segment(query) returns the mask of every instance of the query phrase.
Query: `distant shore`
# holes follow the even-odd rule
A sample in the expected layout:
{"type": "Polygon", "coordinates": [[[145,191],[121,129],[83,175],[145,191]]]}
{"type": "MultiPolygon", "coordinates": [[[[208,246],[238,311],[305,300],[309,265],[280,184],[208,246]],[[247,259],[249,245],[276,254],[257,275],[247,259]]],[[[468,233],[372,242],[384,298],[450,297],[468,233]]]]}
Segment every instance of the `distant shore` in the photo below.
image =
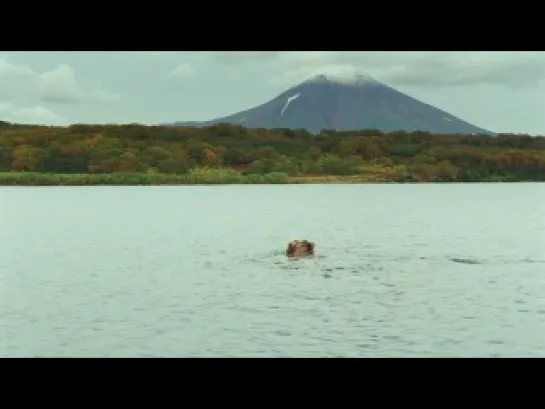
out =
{"type": "MultiPolygon", "coordinates": [[[[249,185],[254,184],[277,185],[282,184],[286,185],[303,184],[375,184],[396,183],[400,184],[439,183],[437,182],[425,182],[417,180],[401,180],[387,176],[365,175],[353,175],[345,176],[329,175],[311,176],[307,175],[297,176],[289,176],[284,173],[277,172],[261,175],[247,175],[228,173],[223,174],[219,171],[184,174],[149,174],[141,173],[63,174],[20,172],[0,172],[0,186],[125,186],[198,185],[249,185]]],[[[499,182],[533,182],[529,180],[491,180],[481,180],[488,183],[499,182]]],[[[459,181],[446,181],[440,183],[464,183],[459,181]]]]}
{"type": "Polygon", "coordinates": [[[289,176],[285,173],[277,172],[260,175],[255,174],[247,175],[235,173],[209,170],[202,172],[194,172],[186,174],[150,174],[140,173],[62,174],[27,172],[0,172],[0,186],[94,186],[98,185],[121,186],[185,185],[218,185],[283,184],[341,184],[378,183],[393,182],[388,180],[378,180],[360,175],[354,176],[289,176]]]}
{"type": "Polygon", "coordinates": [[[347,131],[325,130],[314,136],[304,130],[282,129],[259,129],[223,124],[206,127],[145,126],[136,124],[105,125],[77,124],[66,127],[32,126],[0,122],[0,186],[175,185],[291,184],[452,183],[530,182],[545,181],[545,137],[513,134],[481,135],[441,134],[419,131],[402,131],[386,132],[370,129],[347,131]]]}

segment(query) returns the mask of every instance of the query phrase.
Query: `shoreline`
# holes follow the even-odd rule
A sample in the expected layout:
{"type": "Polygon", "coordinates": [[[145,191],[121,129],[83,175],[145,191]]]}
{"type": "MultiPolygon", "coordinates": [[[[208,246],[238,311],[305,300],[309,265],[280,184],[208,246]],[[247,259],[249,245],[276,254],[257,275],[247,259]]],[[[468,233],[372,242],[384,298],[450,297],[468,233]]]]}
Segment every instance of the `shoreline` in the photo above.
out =
{"type": "Polygon", "coordinates": [[[453,180],[441,181],[398,180],[378,177],[370,177],[370,175],[351,175],[343,176],[331,175],[289,176],[281,173],[260,175],[235,175],[231,174],[227,177],[204,177],[200,178],[190,174],[183,174],[109,173],[95,174],[91,173],[75,174],[16,172],[0,172],[0,187],[16,187],[81,186],[196,186],[263,185],[345,185],[364,184],[368,185],[385,184],[405,184],[409,185],[426,184],[471,184],[484,183],[488,184],[505,183],[544,183],[540,180],[522,180],[518,181],[510,180],[483,180],[466,182],[453,180]]]}
{"type": "Polygon", "coordinates": [[[203,185],[310,185],[458,183],[511,183],[545,181],[545,136],[506,134],[489,137],[482,135],[440,134],[428,132],[383,132],[379,130],[324,131],[314,136],[303,130],[277,129],[256,129],[223,124],[206,127],[170,127],[129,124],[121,125],[90,125],[80,124],[63,127],[25,126],[7,123],[0,127],[0,186],[107,186],[174,185],[190,186],[203,185]]]}
{"type": "Polygon", "coordinates": [[[281,129],[258,129],[224,124],[202,127],[147,126],[135,124],[104,125],[96,124],[76,124],[64,127],[30,126],[5,123],[0,125],[0,186],[66,186],[109,185],[120,186],[153,185],[336,184],[495,183],[512,183],[545,180],[545,136],[532,137],[524,134],[500,134],[495,136],[396,131],[388,132],[372,129],[347,131],[325,130],[315,135],[303,130],[281,129]]]}

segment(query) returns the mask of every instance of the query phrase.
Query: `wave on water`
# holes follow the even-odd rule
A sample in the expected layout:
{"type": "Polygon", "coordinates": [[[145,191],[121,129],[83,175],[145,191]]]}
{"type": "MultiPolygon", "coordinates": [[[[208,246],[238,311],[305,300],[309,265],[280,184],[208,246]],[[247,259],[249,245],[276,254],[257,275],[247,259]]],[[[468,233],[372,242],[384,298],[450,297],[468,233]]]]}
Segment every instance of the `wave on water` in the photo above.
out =
{"type": "Polygon", "coordinates": [[[495,264],[509,264],[513,265],[531,263],[545,263],[545,260],[539,260],[526,258],[522,259],[509,259],[497,258],[492,261],[479,260],[474,258],[458,257],[449,257],[448,259],[452,262],[456,263],[472,265],[495,264]]]}
{"type": "Polygon", "coordinates": [[[484,262],[474,259],[469,258],[465,258],[453,257],[454,258],[449,258],[449,260],[455,263],[468,264],[484,264],[484,262]]]}
{"type": "Polygon", "coordinates": [[[283,250],[274,250],[252,255],[245,258],[245,263],[256,263],[268,265],[273,268],[286,271],[311,271],[316,272],[326,278],[332,278],[339,274],[345,274],[358,275],[370,273],[376,273],[380,274],[393,268],[395,270],[397,265],[408,263],[451,263],[475,266],[493,264],[506,264],[545,263],[545,260],[527,258],[521,259],[513,259],[497,258],[486,260],[464,255],[436,255],[432,256],[400,254],[388,254],[376,252],[362,253],[358,260],[354,260],[354,249],[344,249],[349,257],[345,257],[335,250],[331,255],[318,254],[311,258],[293,259],[287,259],[283,250]]]}

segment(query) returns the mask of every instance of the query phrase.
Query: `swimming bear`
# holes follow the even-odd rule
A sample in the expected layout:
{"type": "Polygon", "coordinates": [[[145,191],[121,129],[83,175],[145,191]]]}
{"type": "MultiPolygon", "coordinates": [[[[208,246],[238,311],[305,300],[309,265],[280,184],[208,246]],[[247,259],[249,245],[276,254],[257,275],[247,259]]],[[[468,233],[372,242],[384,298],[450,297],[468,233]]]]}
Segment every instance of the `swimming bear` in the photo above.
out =
{"type": "Polygon", "coordinates": [[[310,257],[314,255],[314,250],[315,246],[314,242],[311,242],[307,240],[295,240],[288,243],[286,251],[286,256],[290,258],[310,257]]]}

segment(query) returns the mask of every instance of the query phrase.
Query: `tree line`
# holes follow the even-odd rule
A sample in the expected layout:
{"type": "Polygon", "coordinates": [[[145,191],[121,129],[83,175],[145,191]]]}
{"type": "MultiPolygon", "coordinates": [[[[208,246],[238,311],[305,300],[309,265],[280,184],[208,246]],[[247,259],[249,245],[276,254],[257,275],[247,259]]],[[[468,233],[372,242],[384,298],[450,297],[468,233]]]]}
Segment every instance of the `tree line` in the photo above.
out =
{"type": "Polygon", "coordinates": [[[0,122],[0,173],[78,174],[109,175],[113,174],[186,175],[207,169],[225,170],[243,175],[285,175],[292,178],[301,178],[327,175],[343,177],[358,176],[368,181],[421,182],[536,181],[545,180],[545,137],[513,134],[485,135],[438,134],[427,132],[382,132],[378,130],[341,131],[325,130],[315,136],[302,129],[253,129],[227,124],[202,127],[145,126],[137,124],[119,125],[98,125],[78,124],[65,127],[33,126],[0,122]]]}

